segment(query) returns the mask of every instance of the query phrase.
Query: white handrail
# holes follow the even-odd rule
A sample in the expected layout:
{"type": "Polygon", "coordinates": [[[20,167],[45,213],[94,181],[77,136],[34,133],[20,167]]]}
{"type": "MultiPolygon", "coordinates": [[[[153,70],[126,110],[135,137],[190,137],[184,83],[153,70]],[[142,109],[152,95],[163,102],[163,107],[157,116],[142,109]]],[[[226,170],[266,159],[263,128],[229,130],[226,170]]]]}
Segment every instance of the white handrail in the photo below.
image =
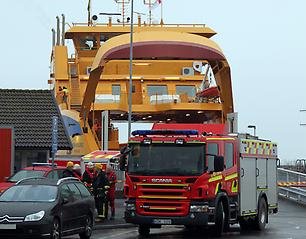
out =
{"type": "MultiPolygon", "coordinates": [[[[306,189],[295,186],[290,186],[292,187],[279,187],[279,195],[283,197],[297,202],[300,203],[306,204],[306,189]]],[[[298,182],[306,181],[306,174],[286,169],[280,168],[278,168],[278,180],[282,182],[288,182],[288,183],[293,181],[298,182]],[[305,178],[302,181],[301,178],[305,178]]]]}

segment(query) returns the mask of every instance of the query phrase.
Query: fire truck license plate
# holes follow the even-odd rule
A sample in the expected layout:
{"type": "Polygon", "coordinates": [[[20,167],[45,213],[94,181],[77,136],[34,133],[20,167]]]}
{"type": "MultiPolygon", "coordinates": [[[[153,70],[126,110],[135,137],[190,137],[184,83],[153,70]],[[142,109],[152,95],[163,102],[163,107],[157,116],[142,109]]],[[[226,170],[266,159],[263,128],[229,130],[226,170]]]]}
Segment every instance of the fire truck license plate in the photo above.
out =
{"type": "Polygon", "coordinates": [[[170,219],[154,219],[153,222],[153,224],[160,224],[167,225],[172,224],[172,220],[170,219]]]}

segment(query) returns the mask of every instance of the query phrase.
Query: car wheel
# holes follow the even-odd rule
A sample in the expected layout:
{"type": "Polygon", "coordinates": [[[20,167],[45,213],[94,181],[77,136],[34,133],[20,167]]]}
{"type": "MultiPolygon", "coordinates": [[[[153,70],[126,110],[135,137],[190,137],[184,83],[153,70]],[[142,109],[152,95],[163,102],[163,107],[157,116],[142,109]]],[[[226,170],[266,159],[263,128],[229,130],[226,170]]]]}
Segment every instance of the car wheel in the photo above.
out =
{"type": "Polygon", "coordinates": [[[85,223],[85,231],[79,234],[80,238],[81,239],[89,239],[91,237],[93,228],[93,221],[92,217],[88,215],[86,218],[85,223]]]}
{"type": "Polygon", "coordinates": [[[50,239],[61,239],[61,231],[60,222],[56,217],[53,221],[52,226],[50,239]]]}

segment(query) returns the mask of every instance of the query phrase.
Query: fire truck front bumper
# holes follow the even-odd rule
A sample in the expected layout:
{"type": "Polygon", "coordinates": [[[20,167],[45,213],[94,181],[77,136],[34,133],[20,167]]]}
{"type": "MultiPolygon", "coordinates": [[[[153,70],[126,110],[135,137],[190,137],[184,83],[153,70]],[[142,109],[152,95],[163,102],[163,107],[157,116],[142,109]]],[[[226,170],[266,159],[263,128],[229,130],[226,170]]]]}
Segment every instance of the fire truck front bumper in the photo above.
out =
{"type": "Polygon", "coordinates": [[[130,211],[128,207],[126,211],[125,212],[125,218],[126,222],[136,224],[144,224],[153,226],[168,225],[190,225],[201,226],[212,225],[214,221],[214,208],[210,207],[209,208],[209,209],[204,212],[203,208],[197,206],[193,208],[191,207],[189,212],[187,215],[183,216],[156,216],[142,215],[138,214],[134,208],[130,208],[131,209],[130,211]]]}
{"type": "Polygon", "coordinates": [[[186,216],[178,217],[179,216],[173,217],[164,217],[150,216],[146,216],[138,215],[137,213],[133,212],[125,212],[125,219],[127,223],[139,224],[154,225],[158,226],[159,225],[188,225],[203,226],[213,224],[213,223],[209,221],[213,221],[214,220],[210,219],[214,217],[206,213],[190,213],[186,216]]]}

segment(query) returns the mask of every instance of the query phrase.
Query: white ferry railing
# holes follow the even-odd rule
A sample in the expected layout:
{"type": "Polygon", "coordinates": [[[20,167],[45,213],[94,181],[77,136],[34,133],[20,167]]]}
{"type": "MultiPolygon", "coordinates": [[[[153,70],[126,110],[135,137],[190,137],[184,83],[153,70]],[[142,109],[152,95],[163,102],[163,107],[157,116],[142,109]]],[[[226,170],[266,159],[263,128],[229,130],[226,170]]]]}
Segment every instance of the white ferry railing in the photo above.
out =
{"type": "MultiPolygon", "coordinates": [[[[153,24],[141,24],[142,27],[150,26],[159,27],[191,27],[202,28],[206,28],[206,24],[155,24],[151,23],[153,24]]],[[[124,27],[129,28],[130,26],[130,24],[127,24],[123,25],[122,23],[118,23],[112,22],[111,26],[120,27],[124,27]]],[[[88,26],[88,23],[72,23],[73,26],[88,26]]],[[[95,23],[94,26],[110,26],[109,23],[95,23]]],[[[139,25],[136,23],[133,24],[137,27],[139,25]]]]}
{"type": "Polygon", "coordinates": [[[279,185],[278,190],[279,196],[295,201],[299,203],[303,203],[306,204],[306,187],[302,187],[306,185],[306,174],[286,169],[280,168],[278,168],[278,181],[279,185]]]}

